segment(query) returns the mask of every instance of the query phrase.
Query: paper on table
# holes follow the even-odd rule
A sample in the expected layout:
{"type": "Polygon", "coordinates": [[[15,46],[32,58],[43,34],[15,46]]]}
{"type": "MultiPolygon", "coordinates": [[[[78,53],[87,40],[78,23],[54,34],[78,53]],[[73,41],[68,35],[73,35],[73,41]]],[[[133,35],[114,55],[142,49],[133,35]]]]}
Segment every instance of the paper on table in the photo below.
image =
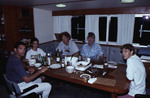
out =
{"type": "Polygon", "coordinates": [[[150,63],[150,60],[142,60],[140,61],[150,63]]]}
{"type": "Polygon", "coordinates": [[[117,66],[112,65],[108,65],[108,68],[117,68],[117,66]]]}
{"type": "Polygon", "coordinates": [[[88,81],[88,83],[92,84],[98,79],[96,78],[90,78],[88,81]]]}
{"type": "Polygon", "coordinates": [[[103,65],[98,65],[96,64],[92,67],[99,68],[103,69],[103,65]]]}
{"type": "Polygon", "coordinates": [[[150,56],[141,56],[141,59],[150,60],[150,56]]]}

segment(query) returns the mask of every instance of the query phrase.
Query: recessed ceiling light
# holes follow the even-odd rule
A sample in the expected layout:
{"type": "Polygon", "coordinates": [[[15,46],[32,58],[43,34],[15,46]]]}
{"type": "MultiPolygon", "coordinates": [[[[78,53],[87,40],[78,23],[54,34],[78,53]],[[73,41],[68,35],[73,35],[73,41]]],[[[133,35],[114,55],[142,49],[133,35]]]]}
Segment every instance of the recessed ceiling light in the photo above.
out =
{"type": "Polygon", "coordinates": [[[64,4],[57,4],[56,7],[66,7],[66,5],[64,4]]]}
{"type": "Polygon", "coordinates": [[[133,3],[135,1],[133,0],[121,0],[122,3],[133,3]]]}

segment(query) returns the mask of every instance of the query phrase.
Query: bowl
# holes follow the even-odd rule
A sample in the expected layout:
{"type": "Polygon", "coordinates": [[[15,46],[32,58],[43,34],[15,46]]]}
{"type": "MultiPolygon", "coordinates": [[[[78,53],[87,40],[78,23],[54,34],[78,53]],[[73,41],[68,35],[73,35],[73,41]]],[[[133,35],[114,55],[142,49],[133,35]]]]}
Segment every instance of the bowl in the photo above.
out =
{"type": "Polygon", "coordinates": [[[35,63],[34,66],[36,67],[40,67],[41,65],[41,63],[35,63]]]}
{"type": "Polygon", "coordinates": [[[29,59],[29,65],[32,66],[36,63],[36,59],[29,59]]]}
{"type": "Polygon", "coordinates": [[[75,68],[73,67],[75,66],[68,66],[67,65],[66,70],[68,73],[73,73],[75,68]]]}

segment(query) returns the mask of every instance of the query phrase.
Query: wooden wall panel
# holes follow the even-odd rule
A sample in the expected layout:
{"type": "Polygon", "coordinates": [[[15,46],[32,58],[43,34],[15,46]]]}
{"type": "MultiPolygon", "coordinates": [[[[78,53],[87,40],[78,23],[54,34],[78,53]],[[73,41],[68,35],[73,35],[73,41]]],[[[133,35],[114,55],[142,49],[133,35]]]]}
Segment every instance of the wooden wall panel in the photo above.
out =
{"type": "Polygon", "coordinates": [[[100,14],[148,14],[149,13],[150,15],[150,7],[129,7],[127,8],[109,8],[97,9],[93,9],[79,10],[73,10],[59,11],[53,11],[53,14],[52,12],[53,16],[71,15],[85,15],[100,14]]]}
{"type": "Polygon", "coordinates": [[[17,24],[16,18],[17,18],[16,14],[17,15],[16,11],[16,7],[12,6],[3,6],[4,16],[5,22],[4,26],[5,24],[5,28],[6,40],[6,46],[8,51],[12,51],[14,46],[14,43],[16,43],[18,38],[16,23],[17,24]]]}

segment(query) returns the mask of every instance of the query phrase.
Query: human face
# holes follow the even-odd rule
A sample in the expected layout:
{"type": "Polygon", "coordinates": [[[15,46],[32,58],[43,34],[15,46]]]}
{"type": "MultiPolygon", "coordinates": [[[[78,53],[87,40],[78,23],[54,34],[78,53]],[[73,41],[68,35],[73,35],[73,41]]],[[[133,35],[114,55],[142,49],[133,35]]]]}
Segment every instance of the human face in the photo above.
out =
{"type": "Polygon", "coordinates": [[[89,47],[90,46],[92,46],[94,42],[94,38],[93,37],[89,37],[88,40],[89,47]]]}
{"type": "Polygon", "coordinates": [[[69,43],[69,38],[63,35],[62,38],[62,42],[63,40],[64,44],[68,45],[69,43]]]}
{"type": "Polygon", "coordinates": [[[37,49],[39,44],[38,41],[34,41],[32,44],[33,49],[37,49]]]}
{"type": "Polygon", "coordinates": [[[19,45],[18,48],[14,48],[15,54],[18,58],[20,58],[24,56],[25,56],[26,48],[24,45],[19,45]]]}
{"type": "Polygon", "coordinates": [[[122,54],[124,59],[127,59],[133,55],[133,51],[131,51],[128,49],[123,48],[122,50],[122,54]]]}

